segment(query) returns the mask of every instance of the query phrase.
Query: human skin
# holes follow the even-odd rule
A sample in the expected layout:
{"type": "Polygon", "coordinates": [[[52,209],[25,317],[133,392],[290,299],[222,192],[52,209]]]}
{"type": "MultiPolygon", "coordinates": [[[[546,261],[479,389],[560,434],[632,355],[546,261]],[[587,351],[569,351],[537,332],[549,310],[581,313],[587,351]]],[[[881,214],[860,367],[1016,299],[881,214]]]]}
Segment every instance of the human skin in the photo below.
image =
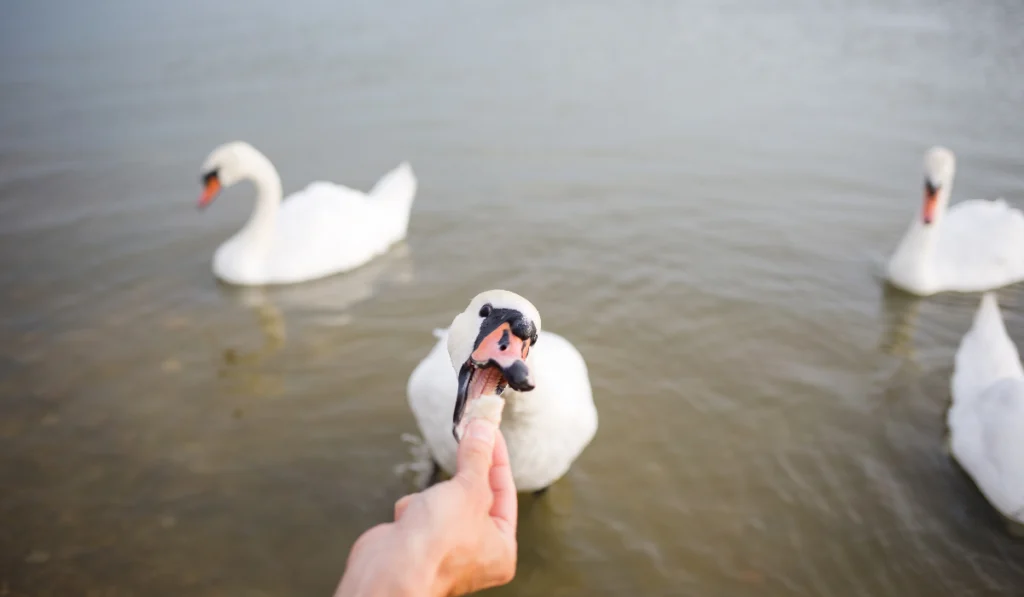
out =
{"type": "Polygon", "coordinates": [[[461,595],[508,583],[514,577],[516,565],[517,494],[512,477],[506,443],[494,423],[483,419],[474,419],[459,445],[456,474],[453,478],[421,492],[404,496],[395,503],[394,522],[377,525],[359,536],[350,553],[345,573],[334,597],[445,597],[461,595]]]}

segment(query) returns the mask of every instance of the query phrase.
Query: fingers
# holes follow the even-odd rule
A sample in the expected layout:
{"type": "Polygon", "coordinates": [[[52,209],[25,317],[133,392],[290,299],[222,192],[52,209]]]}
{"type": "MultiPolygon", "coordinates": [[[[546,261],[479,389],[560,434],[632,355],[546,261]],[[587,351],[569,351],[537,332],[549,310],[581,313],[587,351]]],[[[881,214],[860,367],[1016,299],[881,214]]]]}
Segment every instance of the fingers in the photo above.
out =
{"type": "Polygon", "coordinates": [[[487,488],[489,484],[489,472],[491,468],[497,430],[496,424],[485,419],[475,419],[469,423],[465,434],[459,444],[457,458],[457,473],[455,477],[470,485],[469,489],[487,488]]]}
{"type": "Polygon", "coordinates": [[[403,515],[411,500],[415,494],[411,494],[403,497],[396,501],[394,508],[394,520],[397,522],[401,517],[403,515]]]}
{"type": "Polygon", "coordinates": [[[490,487],[494,498],[490,513],[496,524],[502,532],[515,538],[518,514],[517,492],[511,470],[507,445],[502,435],[498,432],[493,453],[493,464],[489,476],[490,487]]]}

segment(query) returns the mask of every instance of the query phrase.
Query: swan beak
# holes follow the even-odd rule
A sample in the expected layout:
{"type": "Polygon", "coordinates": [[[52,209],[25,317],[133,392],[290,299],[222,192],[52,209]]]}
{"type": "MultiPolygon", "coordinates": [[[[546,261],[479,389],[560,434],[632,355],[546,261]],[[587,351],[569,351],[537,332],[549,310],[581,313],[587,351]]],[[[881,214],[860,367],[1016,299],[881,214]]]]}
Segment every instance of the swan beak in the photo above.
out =
{"type": "Polygon", "coordinates": [[[205,209],[218,196],[222,187],[217,172],[212,172],[207,174],[203,178],[204,190],[197,204],[198,209],[205,209]]]}
{"type": "Polygon", "coordinates": [[[465,412],[468,403],[484,395],[494,394],[500,395],[507,386],[522,392],[534,390],[535,385],[532,375],[525,361],[536,336],[531,323],[527,328],[525,339],[518,335],[524,333],[523,326],[516,321],[495,321],[485,320],[473,351],[469,359],[460,369],[458,376],[458,387],[453,418],[453,434],[458,442],[457,430],[465,412]]]}
{"type": "Polygon", "coordinates": [[[923,218],[924,224],[928,225],[932,223],[934,219],[938,196],[939,187],[933,184],[930,180],[926,179],[924,189],[924,201],[923,218]]]}

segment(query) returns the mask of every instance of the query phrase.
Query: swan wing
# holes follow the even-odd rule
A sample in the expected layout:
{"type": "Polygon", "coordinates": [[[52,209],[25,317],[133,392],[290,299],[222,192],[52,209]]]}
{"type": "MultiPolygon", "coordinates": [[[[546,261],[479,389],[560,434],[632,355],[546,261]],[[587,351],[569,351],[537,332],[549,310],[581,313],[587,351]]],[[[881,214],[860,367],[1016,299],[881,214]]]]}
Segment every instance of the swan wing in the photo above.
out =
{"type": "Polygon", "coordinates": [[[408,164],[403,164],[383,177],[369,194],[336,183],[317,181],[284,199],[279,209],[277,227],[274,242],[268,254],[268,275],[273,282],[297,282],[355,269],[388,250],[391,246],[405,237],[416,188],[415,178],[408,164]]]}
{"type": "Polygon", "coordinates": [[[953,455],[993,505],[1005,515],[1024,523],[1024,369],[1021,365],[1018,351],[1008,336],[994,295],[988,292],[982,299],[973,324],[957,351],[952,386],[953,404],[947,416],[953,455]]]}
{"type": "Polygon", "coordinates": [[[1001,199],[991,201],[985,200],[969,200],[954,205],[948,212],[943,220],[935,255],[936,272],[941,286],[950,290],[965,292],[979,292],[1024,280],[1024,214],[1001,199]]]}

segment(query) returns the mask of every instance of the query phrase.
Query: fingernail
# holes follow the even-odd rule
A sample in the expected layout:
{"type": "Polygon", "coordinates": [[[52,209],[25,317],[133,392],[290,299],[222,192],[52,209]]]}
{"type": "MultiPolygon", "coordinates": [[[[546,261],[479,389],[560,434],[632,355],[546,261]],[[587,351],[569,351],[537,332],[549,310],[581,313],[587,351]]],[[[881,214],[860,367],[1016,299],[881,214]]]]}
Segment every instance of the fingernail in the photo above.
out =
{"type": "Polygon", "coordinates": [[[488,443],[493,443],[496,429],[496,426],[491,422],[485,419],[479,419],[471,421],[467,429],[467,434],[472,438],[482,440],[488,443]]]}

